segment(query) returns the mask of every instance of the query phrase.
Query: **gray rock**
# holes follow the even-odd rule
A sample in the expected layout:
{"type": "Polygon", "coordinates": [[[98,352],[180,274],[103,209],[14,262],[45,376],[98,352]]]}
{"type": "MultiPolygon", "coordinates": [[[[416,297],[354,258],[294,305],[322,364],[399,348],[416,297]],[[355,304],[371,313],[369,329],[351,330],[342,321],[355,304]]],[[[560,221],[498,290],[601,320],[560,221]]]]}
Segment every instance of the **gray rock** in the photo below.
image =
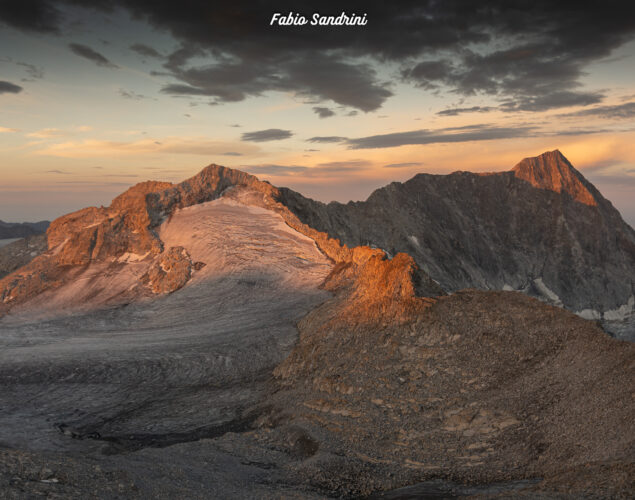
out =
{"type": "Polygon", "coordinates": [[[406,252],[413,256],[419,266],[448,292],[466,288],[519,290],[578,313],[587,318],[620,322],[632,315],[633,307],[629,301],[635,293],[635,233],[608,200],[570,164],[558,150],[521,161],[512,171],[488,174],[457,172],[447,175],[419,174],[404,183],[393,183],[377,190],[364,202],[322,204],[285,188],[281,188],[281,201],[305,223],[351,246],[374,245],[391,253],[406,252]]]}

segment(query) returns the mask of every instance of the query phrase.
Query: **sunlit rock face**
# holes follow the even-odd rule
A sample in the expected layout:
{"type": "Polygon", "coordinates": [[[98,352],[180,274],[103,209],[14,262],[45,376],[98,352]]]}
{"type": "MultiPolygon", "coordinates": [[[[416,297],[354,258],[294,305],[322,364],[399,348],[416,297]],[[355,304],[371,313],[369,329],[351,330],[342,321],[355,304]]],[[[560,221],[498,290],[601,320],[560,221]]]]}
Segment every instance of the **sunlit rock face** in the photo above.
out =
{"type": "Polygon", "coordinates": [[[568,161],[558,150],[521,161],[512,171],[489,174],[458,172],[448,175],[419,174],[405,183],[393,183],[377,190],[364,202],[321,204],[286,189],[281,189],[281,201],[305,223],[351,246],[371,244],[392,253],[405,252],[413,256],[418,265],[445,290],[451,292],[466,288],[519,290],[551,303],[601,320],[614,321],[611,311],[620,310],[625,321],[634,313],[628,302],[635,292],[635,231],[622,220],[618,212],[568,161]]]}

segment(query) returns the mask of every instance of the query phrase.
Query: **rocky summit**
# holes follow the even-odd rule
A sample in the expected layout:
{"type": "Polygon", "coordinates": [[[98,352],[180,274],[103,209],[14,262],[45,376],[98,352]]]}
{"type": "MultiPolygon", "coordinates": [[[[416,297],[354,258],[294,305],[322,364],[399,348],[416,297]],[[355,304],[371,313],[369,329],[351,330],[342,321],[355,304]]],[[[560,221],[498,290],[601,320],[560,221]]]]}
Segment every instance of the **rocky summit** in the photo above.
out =
{"type": "Polygon", "coordinates": [[[418,175],[404,184],[394,183],[373,193],[366,202],[324,205],[241,172],[215,165],[178,184],[147,182],[134,186],[105,207],[84,209],[53,221],[44,239],[12,243],[0,251],[7,275],[0,280],[0,491],[8,498],[379,498],[625,498],[633,498],[635,470],[635,345],[605,333],[609,320],[625,324],[633,309],[634,233],[607,200],[557,151],[521,161],[512,171],[493,174],[418,175]]]}

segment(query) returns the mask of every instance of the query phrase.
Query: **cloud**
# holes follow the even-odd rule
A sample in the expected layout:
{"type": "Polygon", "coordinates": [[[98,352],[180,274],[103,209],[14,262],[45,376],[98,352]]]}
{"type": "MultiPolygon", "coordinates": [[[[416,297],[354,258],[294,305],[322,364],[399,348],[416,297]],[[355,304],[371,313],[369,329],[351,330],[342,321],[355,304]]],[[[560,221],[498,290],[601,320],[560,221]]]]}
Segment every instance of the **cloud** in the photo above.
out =
{"type": "Polygon", "coordinates": [[[17,61],[14,63],[19,66],[24,67],[26,72],[30,79],[23,79],[23,81],[32,81],[30,80],[40,79],[44,78],[44,70],[40,67],[35,66],[35,65],[23,62],[17,61]]]}
{"type": "Polygon", "coordinates": [[[152,154],[175,154],[198,155],[207,157],[224,155],[228,151],[234,151],[243,155],[251,155],[259,153],[259,147],[243,143],[216,141],[205,138],[197,138],[167,137],[160,140],[148,139],[133,141],[107,141],[90,139],[78,141],[70,141],[49,145],[36,151],[35,154],[69,158],[85,158],[108,157],[136,156],[152,154]]]}
{"type": "Polygon", "coordinates": [[[0,133],[11,133],[19,131],[17,130],[19,129],[4,127],[0,126],[0,133]]]}
{"type": "Polygon", "coordinates": [[[244,141],[259,142],[263,142],[267,141],[280,140],[289,138],[294,134],[288,130],[276,129],[275,128],[263,130],[243,133],[240,139],[244,141]]]}
{"type": "Polygon", "coordinates": [[[267,91],[294,92],[299,95],[320,100],[331,100],[337,103],[357,108],[363,111],[372,111],[380,107],[392,93],[375,80],[375,71],[369,64],[357,64],[341,61],[338,57],[317,52],[306,57],[301,54],[295,56],[287,55],[285,64],[274,60],[248,60],[232,58],[203,66],[189,67],[185,65],[189,57],[200,54],[196,51],[182,48],[171,55],[165,66],[180,83],[171,83],[164,86],[160,91],[169,95],[209,96],[214,97],[223,102],[239,102],[250,96],[258,96],[267,91]]]}
{"type": "Polygon", "coordinates": [[[507,100],[502,103],[501,110],[506,111],[544,111],[556,108],[576,106],[585,106],[602,102],[603,96],[600,92],[586,92],[556,91],[544,95],[530,96],[520,96],[513,100],[507,100]]]}
{"type": "Polygon", "coordinates": [[[8,25],[21,30],[45,33],[58,33],[60,23],[62,19],[61,13],[54,5],[52,1],[48,1],[28,0],[30,1],[10,2],[0,2],[0,21],[8,25]]]}
{"type": "Polygon", "coordinates": [[[317,107],[317,106],[312,108],[315,113],[320,117],[318,118],[327,118],[335,115],[335,111],[334,113],[330,108],[324,107],[317,107]]]}
{"type": "Polygon", "coordinates": [[[238,152],[225,152],[221,154],[224,156],[232,156],[234,157],[243,156],[243,154],[238,152]]]}
{"type": "MultiPolygon", "coordinates": [[[[45,139],[60,137],[64,136],[75,135],[78,133],[90,131],[94,128],[90,126],[85,125],[81,126],[76,126],[71,129],[62,130],[57,128],[47,128],[26,134],[27,137],[32,137],[36,138],[45,139]]],[[[36,141],[35,144],[42,142],[40,141],[36,141]]]]}
{"type": "MultiPolygon", "coordinates": [[[[129,0],[85,0],[81,6],[106,11],[119,7],[127,8],[136,19],[144,19],[157,30],[169,32],[182,46],[166,59],[163,75],[173,79],[162,88],[167,94],[209,96],[220,102],[233,102],[272,91],[291,92],[318,102],[330,101],[365,112],[378,110],[392,94],[391,85],[380,77],[379,67],[397,68],[401,79],[426,91],[447,92],[464,96],[483,94],[501,102],[505,111],[536,111],[602,102],[603,93],[582,88],[586,67],[607,57],[635,37],[635,7],[632,3],[616,6],[599,3],[579,8],[551,0],[492,2],[431,1],[405,0],[396,8],[391,2],[364,2],[357,0],[347,3],[348,10],[366,13],[370,23],[360,29],[330,29],[321,27],[270,29],[271,6],[266,2],[235,1],[212,5],[208,2],[190,2],[186,4],[165,0],[133,2],[129,0]]],[[[0,20],[18,29],[45,32],[60,31],[64,20],[58,2],[51,0],[31,0],[25,2],[4,2],[0,7],[0,20]]],[[[313,12],[315,6],[306,0],[284,0],[275,7],[280,11],[313,12]]]]}
{"type": "Polygon", "coordinates": [[[347,139],[346,137],[336,136],[316,136],[308,139],[307,138],[307,142],[316,143],[338,143],[346,141],[347,139]]]}
{"type": "Polygon", "coordinates": [[[341,168],[346,169],[366,167],[371,165],[371,162],[367,160],[363,160],[355,159],[357,160],[339,161],[335,161],[320,163],[317,165],[318,167],[339,169],[341,168]]]}
{"type": "Polygon", "coordinates": [[[420,166],[424,164],[421,162],[405,162],[403,163],[397,163],[384,165],[384,168],[406,168],[416,166],[420,166]]]}
{"type": "Polygon", "coordinates": [[[136,92],[123,89],[124,88],[119,88],[118,90],[118,94],[122,97],[126,99],[137,100],[150,99],[150,98],[144,95],[136,93],[136,92]]]}
{"type": "Polygon", "coordinates": [[[159,58],[165,57],[153,48],[144,44],[140,43],[136,43],[132,45],[131,44],[130,49],[135,52],[142,56],[146,57],[159,58]]]}
{"type": "Polygon", "coordinates": [[[13,60],[11,57],[2,57],[0,60],[2,62],[7,62],[15,64],[17,66],[25,68],[25,71],[29,78],[23,78],[22,81],[32,81],[38,79],[42,79],[44,76],[44,70],[40,67],[25,62],[13,60]]]}
{"type": "Polygon", "coordinates": [[[270,164],[265,164],[263,165],[241,165],[241,168],[254,175],[267,175],[286,176],[298,173],[302,173],[308,170],[308,167],[295,165],[289,166],[270,164]]]}
{"type": "Polygon", "coordinates": [[[59,170],[55,170],[55,169],[53,170],[48,170],[44,172],[49,173],[51,173],[63,175],[71,175],[71,173],[69,172],[59,170]]]}
{"type": "Polygon", "coordinates": [[[597,117],[607,119],[627,119],[635,117],[635,102],[629,102],[618,105],[613,105],[601,106],[569,113],[557,115],[560,117],[597,117]]]}
{"type": "Polygon", "coordinates": [[[419,145],[441,143],[453,143],[473,141],[527,137],[536,129],[532,126],[516,127],[499,127],[484,125],[460,127],[433,130],[424,129],[412,131],[377,135],[347,140],[349,149],[363,149],[396,147],[406,145],[419,145]]]}
{"type": "Polygon", "coordinates": [[[69,47],[73,53],[94,63],[99,66],[103,67],[112,68],[118,68],[118,66],[108,60],[106,57],[87,46],[80,44],[74,43],[70,43],[69,47]]]}
{"type": "Polygon", "coordinates": [[[43,138],[48,138],[57,137],[65,135],[65,132],[59,129],[55,128],[46,128],[38,131],[26,134],[28,137],[43,138]]]}
{"type": "Polygon", "coordinates": [[[467,108],[452,108],[440,111],[435,114],[445,116],[456,116],[460,114],[477,112],[481,113],[490,112],[496,108],[488,106],[483,107],[479,106],[475,106],[467,108]]]}
{"type": "Polygon", "coordinates": [[[7,81],[0,81],[0,94],[8,93],[12,93],[16,94],[21,92],[23,89],[22,87],[7,81]]]}
{"type": "Polygon", "coordinates": [[[356,159],[348,161],[337,161],[320,163],[312,167],[295,165],[278,165],[274,164],[252,165],[242,165],[239,167],[255,175],[291,176],[305,178],[331,178],[340,174],[346,174],[361,171],[373,164],[366,160],[356,159]]]}

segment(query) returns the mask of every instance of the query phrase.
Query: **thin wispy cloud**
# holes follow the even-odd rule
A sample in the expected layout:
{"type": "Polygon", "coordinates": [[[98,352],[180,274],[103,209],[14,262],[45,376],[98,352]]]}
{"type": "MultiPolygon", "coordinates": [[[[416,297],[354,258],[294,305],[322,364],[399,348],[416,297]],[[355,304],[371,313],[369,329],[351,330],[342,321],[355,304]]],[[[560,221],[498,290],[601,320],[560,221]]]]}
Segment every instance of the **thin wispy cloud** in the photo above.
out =
{"type": "Polygon", "coordinates": [[[474,107],[455,108],[451,108],[440,111],[435,114],[443,116],[457,116],[461,114],[470,113],[484,113],[492,111],[497,108],[487,106],[472,106],[474,107]]]}
{"type": "Polygon", "coordinates": [[[384,165],[383,169],[384,168],[407,168],[424,165],[424,163],[420,162],[404,162],[402,163],[396,163],[384,165]]]}
{"type": "Polygon", "coordinates": [[[101,67],[116,69],[118,66],[110,61],[104,56],[102,54],[87,46],[82,44],[70,43],[69,47],[72,52],[78,56],[88,60],[101,67]]]}
{"type": "Polygon", "coordinates": [[[346,137],[338,136],[316,136],[308,139],[307,138],[307,142],[316,143],[338,143],[346,141],[347,139],[346,137]]]}
{"type": "Polygon", "coordinates": [[[259,142],[263,142],[286,139],[291,137],[293,134],[291,131],[287,130],[271,128],[271,129],[243,133],[241,137],[243,141],[259,142]]]}
{"type": "Polygon", "coordinates": [[[71,158],[88,158],[134,156],[152,154],[179,154],[211,157],[209,156],[223,155],[229,150],[246,156],[255,154],[259,152],[259,148],[245,143],[216,141],[203,138],[179,137],[167,137],[160,140],[148,139],[133,141],[110,141],[89,139],[78,141],[70,141],[48,145],[35,151],[35,154],[71,158]]]}
{"type": "Polygon", "coordinates": [[[153,48],[147,45],[140,43],[136,43],[130,46],[130,50],[131,50],[142,56],[146,57],[155,58],[159,59],[165,57],[153,48]]]}
{"type": "Polygon", "coordinates": [[[595,107],[558,115],[560,117],[572,118],[583,117],[596,117],[606,119],[628,119],[635,118],[635,102],[628,102],[618,105],[611,105],[595,107]]]}
{"type": "Polygon", "coordinates": [[[537,128],[532,126],[511,127],[483,126],[472,126],[451,128],[435,130],[424,129],[411,131],[376,135],[347,140],[349,149],[365,149],[397,147],[407,145],[421,145],[443,143],[454,143],[525,137],[530,136],[537,128]]]}

